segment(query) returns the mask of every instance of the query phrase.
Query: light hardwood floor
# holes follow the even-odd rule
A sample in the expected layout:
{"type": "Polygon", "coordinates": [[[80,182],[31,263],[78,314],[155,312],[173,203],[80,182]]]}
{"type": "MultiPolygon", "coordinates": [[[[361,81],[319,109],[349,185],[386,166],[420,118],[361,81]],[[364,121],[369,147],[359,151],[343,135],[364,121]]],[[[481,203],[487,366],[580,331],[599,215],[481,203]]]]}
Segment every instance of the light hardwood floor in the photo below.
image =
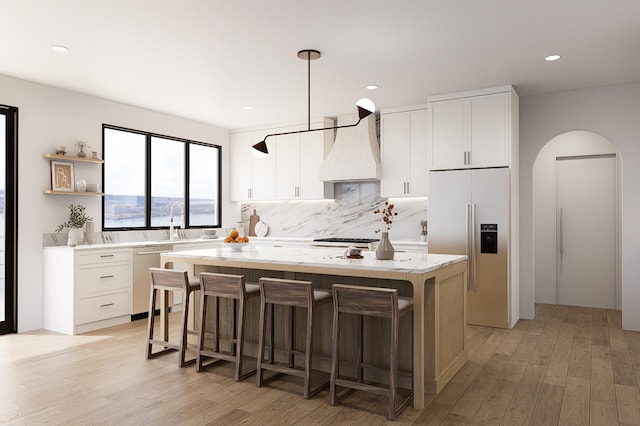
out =
{"type": "Polygon", "coordinates": [[[438,396],[427,395],[427,409],[420,411],[408,408],[395,423],[386,421],[384,399],[364,394],[353,394],[340,406],[330,407],[326,390],[310,400],[303,400],[297,379],[279,379],[262,388],[255,388],[255,375],[240,383],[234,383],[232,365],[211,368],[198,375],[193,366],[183,369],[177,368],[177,354],[166,355],[149,361],[144,359],[146,320],[75,337],[59,335],[45,331],[16,335],[0,336],[0,424],[94,424],[117,425],[151,424],[155,425],[314,424],[507,424],[511,425],[542,424],[640,424],[640,333],[622,331],[619,311],[550,305],[536,305],[536,320],[521,321],[511,330],[470,326],[466,329],[470,360],[438,396]]]}

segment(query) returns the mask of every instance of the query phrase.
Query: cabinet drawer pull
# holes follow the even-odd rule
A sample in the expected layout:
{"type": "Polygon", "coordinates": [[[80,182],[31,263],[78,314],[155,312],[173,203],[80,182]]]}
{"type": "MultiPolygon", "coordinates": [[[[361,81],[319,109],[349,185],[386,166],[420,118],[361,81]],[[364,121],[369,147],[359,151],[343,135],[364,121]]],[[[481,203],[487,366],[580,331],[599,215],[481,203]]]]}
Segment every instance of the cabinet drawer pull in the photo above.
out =
{"type": "Polygon", "coordinates": [[[105,255],[100,255],[101,258],[115,257],[114,256],[113,254],[107,254],[105,255]]]}
{"type": "Polygon", "coordinates": [[[107,275],[105,276],[100,276],[100,279],[114,278],[114,275],[107,275]]]}
{"type": "Polygon", "coordinates": [[[106,304],[102,304],[100,305],[101,309],[103,307],[113,306],[115,304],[113,303],[110,303],[106,304]]]}

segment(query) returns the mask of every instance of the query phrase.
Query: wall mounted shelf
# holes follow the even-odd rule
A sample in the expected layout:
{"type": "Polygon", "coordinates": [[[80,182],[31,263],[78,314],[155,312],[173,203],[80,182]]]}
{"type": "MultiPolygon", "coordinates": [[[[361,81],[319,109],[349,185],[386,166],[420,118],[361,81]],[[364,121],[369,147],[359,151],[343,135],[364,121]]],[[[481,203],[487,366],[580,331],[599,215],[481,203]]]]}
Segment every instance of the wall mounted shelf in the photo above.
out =
{"type": "Polygon", "coordinates": [[[45,194],[52,195],[74,195],[95,196],[102,196],[105,194],[102,192],[80,192],[72,191],[74,192],[68,191],[43,190],[44,195],[45,194]]]}
{"type": "Polygon", "coordinates": [[[43,158],[51,160],[57,160],[77,162],[105,163],[103,159],[95,159],[88,157],[81,157],[64,155],[52,154],[43,154],[43,158]]]}

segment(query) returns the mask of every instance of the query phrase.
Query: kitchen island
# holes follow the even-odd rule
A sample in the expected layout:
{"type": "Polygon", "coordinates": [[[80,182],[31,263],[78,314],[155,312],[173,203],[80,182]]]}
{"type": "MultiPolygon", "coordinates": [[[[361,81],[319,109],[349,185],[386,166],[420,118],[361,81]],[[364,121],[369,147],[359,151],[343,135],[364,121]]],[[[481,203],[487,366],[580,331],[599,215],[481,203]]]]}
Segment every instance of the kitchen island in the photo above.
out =
{"type": "MultiPolygon", "coordinates": [[[[228,247],[162,253],[161,260],[162,267],[171,267],[175,264],[189,264],[194,274],[204,270],[227,272],[232,268],[247,271],[259,271],[260,276],[270,272],[284,274],[279,276],[294,279],[325,278],[321,280],[313,279],[315,285],[330,288],[331,283],[342,282],[350,278],[359,280],[356,284],[364,285],[389,283],[391,287],[400,285],[399,291],[414,298],[413,360],[414,409],[424,408],[424,392],[438,393],[468,359],[465,343],[467,268],[467,256],[423,253],[397,253],[392,261],[376,260],[373,252],[363,251],[363,259],[351,259],[343,256],[343,250],[333,248],[277,247],[248,245],[240,251],[233,251],[228,247]]],[[[246,279],[256,279],[250,275],[246,279]]]]}

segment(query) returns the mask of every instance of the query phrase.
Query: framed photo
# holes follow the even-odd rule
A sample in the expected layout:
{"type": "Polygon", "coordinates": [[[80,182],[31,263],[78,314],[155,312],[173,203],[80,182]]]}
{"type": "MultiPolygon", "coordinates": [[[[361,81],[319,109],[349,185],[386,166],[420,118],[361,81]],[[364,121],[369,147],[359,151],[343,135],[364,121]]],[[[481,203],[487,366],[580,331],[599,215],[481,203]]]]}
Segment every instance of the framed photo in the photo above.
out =
{"type": "Polygon", "coordinates": [[[61,191],[74,192],[74,163],[51,160],[51,189],[54,191],[61,191]]]}

